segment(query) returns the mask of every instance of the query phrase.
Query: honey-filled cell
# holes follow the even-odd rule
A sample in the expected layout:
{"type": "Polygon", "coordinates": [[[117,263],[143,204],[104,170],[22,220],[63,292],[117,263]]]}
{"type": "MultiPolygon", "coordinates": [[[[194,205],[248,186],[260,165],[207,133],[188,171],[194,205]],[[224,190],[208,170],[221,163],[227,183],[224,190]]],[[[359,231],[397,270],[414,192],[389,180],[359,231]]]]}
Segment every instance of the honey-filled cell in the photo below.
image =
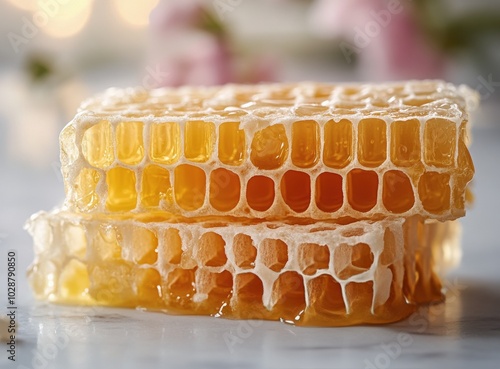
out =
{"type": "Polygon", "coordinates": [[[100,179],[100,175],[98,171],[94,169],[88,168],[83,168],[78,175],[75,181],[74,188],[76,196],[76,203],[79,210],[84,211],[89,211],[94,209],[98,205],[99,201],[99,196],[96,191],[96,188],[100,179]]]}
{"type": "Polygon", "coordinates": [[[419,163],[421,159],[420,127],[420,122],[416,119],[412,119],[405,121],[396,121],[391,124],[391,161],[397,166],[404,167],[408,167],[419,163]]]}
{"type": "Polygon", "coordinates": [[[309,308],[316,314],[329,317],[338,316],[344,316],[346,312],[345,304],[341,285],[331,275],[323,274],[308,281],[309,303],[309,308]]]}
{"type": "Polygon", "coordinates": [[[167,169],[154,165],[150,165],[143,169],[141,192],[141,203],[143,207],[158,207],[162,200],[170,204],[173,202],[172,195],[172,190],[169,171],[167,169]]]}
{"type": "Polygon", "coordinates": [[[353,129],[352,124],[349,120],[343,119],[338,122],[331,120],[326,123],[324,130],[324,138],[323,161],[326,166],[339,169],[343,168],[349,164],[353,157],[353,129]]]}
{"type": "Polygon", "coordinates": [[[106,121],[102,121],[92,126],[86,130],[83,136],[81,144],[82,154],[89,164],[97,168],[104,169],[110,166],[114,160],[114,153],[112,129],[110,122],[106,121]]]}
{"type": "Polygon", "coordinates": [[[182,253],[182,240],[178,230],[174,228],[168,228],[165,232],[163,236],[163,242],[161,242],[158,254],[163,264],[173,264],[177,265],[181,263],[182,253]]]}
{"type": "Polygon", "coordinates": [[[229,211],[236,207],[239,201],[241,188],[239,176],[224,168],[214,169],[210,175],[210,203],[216,210],[223,211],[229,211]]]}
{"type": "Polygon", "coordinates": [[[185,126],[184,147],[185,158],[193,162],[205,162],[209,160],[212,154],[213,150],[215,134],[215,126],[212,122],[196,121],[188,121],[185,126]]]}
{"type": "Polygon", "coordinates": [[[271,126],[267,127],[255,133],[252,141],[250,158],[252,162],[257,168],[269,170],[280,168],[287,158],[289,149],[288,140],[284,126],[281,124],[271,126]]]}
{"type": "Polygon", "coordinates": [[[263,176],[255,176],[250,178],[247,184],[246,198],[249,206],[253,209],[259,211],[265,211],[269,209],[272,205],[275,198],[275,194],[274,181],[270,178],[263,176]]]}
{"type": "Polygon", "coordinates": [[[363,166],[370,167],[376,167],[382,164],[386,160],[387,152],[386,122],[381,119],[373,118],[368,118],[360,120],[358,127],[358,160],[363,166]]]}
{"type": "Polygon", "coordinates": [[[309,206],[311,199],[311,183],[309,175],[306,173],[292,170],[288,170],[282,177],[280,187],[282,196],[286,204],[294,211],[299,213],[305,211],[309,206]]]}
{"type": "Polygon", "coordinates": [[[379,182],[377,173],[373,171],[367,171],[360,169],[353,169],[348,173],[347,180],[347,194],[349,203],[353,209],[362,212],[366,212],[372,209],[377,203],[377,195],[379,182]]]}
{"type": "Polygon", "coordinates": [[[441,213],[450,209],[450,175],[445,173],[429,172],[425,172],[420,179],[418,189],[420,199],[425,210],[431,213],[441,213]]]}
{"type": "Polygon", "coordinates": [[[107,172],[106,179],[108,189],[108,193],[106,203],[106,208],[110,211],[116,212],[133,210],[137,204],[136,179],[135,172],[129,169],[121,167],[116,167],[111,169],[107,172]]]}
{"type": "Polygon", "coordinates": [[[438,167],[448,167],[453,165],[455,161],[455,153],[457,128],[455,123],[446,119],[438,118],[431,118],[425,123],[424,134],[425,149],[424,154],[425,161],[428,165],[432,165],[438,167]]]}
{"type": "Polygon", "coordinates": [[[120,122],[116,128],[116,146],[118,160],[125,164],[136,165],[142,161],[144,156],[143,133],[143,122],[120,122]]]}
{"type": "Polygon", "coordinates": [[[153,162],[168,165],[173,164],[179,160],[181,152],[180,131],[180,126],[176,123],[167,122],[167,123],[152,124],[150,128],[150,157],[153,162]]]}
{"type": "Polygon", "coordinates": [[[320,138],[319,126],[317,122],[312,120],[306,120],[304,121],[298,121],[293,123],[292,128],[292,149],[291,158],[294,165],[301,168],[309,168],[314,166],[319,160],[320,138]]]}
{"type": "Polygon", "coordinates": [[[241,165],[245,157],[245,134],[244,130],[240,129],[238,122],[227,122],[222,124],[219,126],[218,149],[218,153],[219,159],[223,164],[236,166],[241,165]]]}
{"type": "Polygon", "coordinates": [[[234,290],[233,295],[237,297],[238,302],[252,304],[259,307],[262,303],[263,291],[263,284],[260,278],[256,275],[252,273],[241,273],[235,275],[234,282],[234,290]]]}
{"type": "Polygon", "coordinates": [[[334,212],[340,209],[343,204],[343,200],[342,177],[338,174],[334,173],[324,172],[319,175],[316,180],[316,187],[315,198],[316,206],[321,210],[325,212],[334,212]]]}
{"type": "Polygon", "coordinates": [[[410,210],[413,206],[415,201],[415,197],[410,180],[407,175],[400,171],[393,170],[384,173],[383,180],[383,185],[382,198],[385,208],[391,212],[396,213],[402,213],[410,210]]]}
{"type": "Polygon", "coordinates": [[[204,171],[197,167],[187,164],[183,164],[176,167],[174,171],[174,190],[176,203],[184,210],[191,211],[199,209],[203,204],[205,199],[206,185],[206,176],[204,171]]]}

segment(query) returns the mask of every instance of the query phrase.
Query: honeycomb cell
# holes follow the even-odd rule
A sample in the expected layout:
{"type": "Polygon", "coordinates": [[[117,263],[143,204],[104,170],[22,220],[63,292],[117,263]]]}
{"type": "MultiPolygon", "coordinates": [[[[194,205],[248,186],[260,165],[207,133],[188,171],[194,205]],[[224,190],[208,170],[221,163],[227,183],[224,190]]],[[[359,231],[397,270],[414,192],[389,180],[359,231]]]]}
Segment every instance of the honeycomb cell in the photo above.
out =
{"type": "Polygon", "coordinates": [[[457,209],[464,209],[467,198],[468,191],[467,186],[472,179],[475,171],[473,162],[468,149],[465,144],[463,139],[460,139],[458,146],[458,155],[457,160],[458,166],[462,171],[461,175],[455,176],[454,187],[454,194],[453,196],[454,202],[453,206],[457,209]]]}
{"type": "Polygon", "coordinates": [[[163,241],[160,245],[159,255],[160,255],[164,263],[173,264],[180,264],[182,255],[182,241],[178,230],[174,228],[168,228],[165,232],[163,237],[163,241]]]}
{"type": "Polygon", "coordinates": [[[162,286],[162,295],[168,299],[177,302],[182,303],[186,303],[190,301],[195,292],[195,268],[189,269],[176,268],[168,274],[166,284],[162,286]]]}
{"type": "Polygon", "coordinates": [[[450,175],[445,173],[429,172],[425,172],[420,179],[418,189],[420,199],[425,210],[431,213],[441,213],[450,209],[450,175]]]}
{"type": "Polygon", "coordinates": [[[340,209],[343,204],[343,200],[342,177],[338,174],[334,173],[324,172],[319,175],[316,180],[316,187],[315,198],[316,206],[321,210],[325,212],[334,212],[340,209]]]}
{"type": "Polygon", "coordinates": [[[417,106],[419,107],[425,104],[432,102],[433,100],[429,98],[412,98],[410,99],[405,99],[403,100],[403,104],[410,106],[417,106]]]}
{"type": "Polygon", "coordinates": [[[207,266],[216,267],[225,265],[227,261],[227,257],[225,253],[225,242],[223,238],[218,234],[213,232],[207,232],[201,236],[198,242],[197,246],[195,250],[195,256],[196,260],[200,262],[203,266],[207,266]]]}
{"type": "Polygon", "coordinates": [[[298,259],[300,268],[305,275],[313,275],[319,270],[323,270],[328,269],[329,265],[330,258],[330,254],[329,250],[327,246],[309,243],[305,243],[300,245],[298,249],[298,259]]]}
{"type": "Polygon", "coordinates": [[[79,151],[76,142],[76,130],[74,126],[68,125],[61,131],[60,136],[60,149],[61,167],[69,166],[73,164],[77,160],[79,155],[79,151]]]}
{"type": "Polygon", "coordinates": [[[288,260],[288,248],[286,244],[281,240],[277,239],[266,239],[261,242],[258,250],[259,260],[266,266],[270,269],[275,272],[279,272],[283,269],[286,264],[288,260]]]}
{"type": "Polygon", "coordinates": [[[345,288],[345,292],[347,299],[349,302],[349,309],[346,313],[356,312],[356,315],[361,317],[366,316],[371,314],[371,303],[373,300],[373,281],[360,283],[352,282],[347,284],[345,288]]]}
{"type": "Polygon", "coordinates": [[[387,154],[386,149],[387,151],[386,123],[382,119],[372,118],[369,118],[360,120],[358,127],[358,159],[361,164],[367,167],[376,167],[382,164],[386,160],[387,154]]]}
{"type": "Polygon", "coordinates": [[[277,124],[263,129],[255,133],[252,141],[250,158],[252,162],[257,168],[270,170],[280,168],[287,159],[289,147],[285,129],[282,124],[277,124]]]}
{"type": "Polygon", "coordinates": [[[240,180],[237,174],[223,168],[219,168],[211,172],[210,179],[210,202],[213,208],[220,211],[229,211],[236,207],[239,201],[241,188],[240,180]]]}
{"type": "Polygon", "coordinates": [[[371,171],[367,171],[359,169],[353,169],[348,173],[347,180],[347,194],[349,203],[353,209],[362,212],[366,212],[372,209],[377,204],[378,178],[377,172],[371,171]]]}
{"type": "Polygon", "coordinates": [[[72,259],[63,269],[59,277],[59,292],[64,299],[71,300],[77,300],[87,294],[90,286],[89,274],[86,265],[78,260],[72,259]]]}
{"type": "Polygon", "coordinates": [[[292,145],[291,158],[294,165],[301,168],[309,168],[314,166],[318,162],[320,153],[320,134],[318,122],[311,120],[306,120],[304,121],[298,121],[293,123],[292,128],[292,145]]]}
{"type": "Polygon", "coordinates": [[[343,168],[349,164],[353,157],[353,129],[352,124],[349,120],[343,119],[338,122],[331,120],[326,123],[324,130],[324,138],[323,161],[326,166],[333,168],[339,169],[343,168]]]}
{"type": "Polygon", "coordinates": [[[341,244],[335,248],[333,257],[334,263],[334,268],[335,272],[340,279],[347,280],[351,279],[354,276],[365,272],[369,270],[374,260],[374,256],[369,246],[363,242],[358,244],[352,245],[341,244]]]}
{"type": "Polygon", "coordinates": [[[236,234],[233,240],[232,248],[234,255],[234,261],[237,266],[243,269],[250,269],[255,266],[255,262],[257,255],[257,250],[253,243],[252,239],[250,236],[243,234],[236,234]]]}
{"type": "Polygon", "coordinates": [[[100,175],[98,171],[94,169],[88,168],[83,168],[78,175],[75,181],[74,188],[76,196],[76,204],[79,210],[84,211],[90,211],[96,208],[100,201],[100,199],[96,189],[100,179],[100,175]]]}
{"type": "Polygon", "coordinates": [[[304,281],[302,276],[298,273],[294,271],[288,271],[280,274],[274,283],[272,289],[272,297],[273,311],[280,311],[280,318],[286,321],[288,320],[293,321],[300,319],[300,315],[306,307],[304,281]]]}
{"type": "Polygon", "coordinates": [[[455,123],[446,119],[438,118],[431,118],[425,123],[424,134],[424,140],[425,144],[424,157],[426,163],[438,167],[448,167],[453,165],[455,160],[455,153],[457,128],[455,123]]]}
{"type": "Polygon", "coordinates": [[[170,181],[170,174],[168,170],[155,165],[151,165],[144,168],[142,175],[141,198],[141,203],[144,208],[158,207],[163,202],[169,204],[173,203],[171,182],[170,181]]]}
{"type": "Polygon", "coordinates": [[[87,240],[85,230],[81,225],[72,224],[67,227],[66,231],[63,236],[64,238],[64,242],[67,248],[67,252],[70,257],[74,257],[80,259],[84,259],[87,251],[87,240]]]}
{"type": "Polygon", "coordinates": [[[309,206],[311,199],[311,184],[309,175],[303,172],[289,170],[282,176],[280,188],[283,199],[288,206],[294,211],[299,213],[305,211],[309,206]]]}
{"type": "Polygon", "coordinates": [[[215,273],[205,269],[197,269],[196,286],[197,293],[206,294],[209,300],[215,300],[213,310],[218,311],[224,300],[228,300],[232,294],[233,278],[231,273],[226,270],[219,273],[215,273]]]}
{"type": "Polygon", "coordinates": [[[129,263],[118,261],[112,261],[102,265],[98,265],[89,269],[89,278],[91,282],[89,289],[90,294],[98,301],[104,304],[120,304],[126,306],[132,306],[135,302],[132,277],[133,273],[132,269],[129,263]]]}
{"type": "Polygon", "coordinates": [[[383,266],[387,266],[391,264],[395,261],[397,253],[398,253],[394,233],[387,228],[384,234],[384,248],[379,258],[380,262],[383,266]]]}
{"type": "Polygon", "coordinates": [[[407,175],[400,171],[392,170],[383,174],[383,185],[382,198],[385,208],[391,212],[396,213],[403,213],[409,210],[414,206],[415,198],[411,182],[407,175]]]}
{"type": "Polygon", "coordinates": [[[275,197],[275,192],[274,183],[272,179],[264,176],[254,176],[248,181],[247,186],[246,197],[248,205],[253,209],[259,211],[265,211],[269,209],[272,205],[274,201],[275,197]]]}
{"type": "Polygon", "coordinates": [[[119,260],[121,257],[121,248],[118,242],[118,238],[121,237],[120,234],[115,227],[102,223],[94,233],[88,236],[91,237],[89,244],[89,250],[88,254],[94,259],[98,261],[110,261],[119,260]]]}
{"type": "Polygon", "coordinates": [[[158,124],[152,124],[150,128],[150,157],[152,161],[161,164],[171,165],[178,161],[181,153],[180,128],[177,123],[160,123],[158,124]]]}
{"type": "Polygon", "coordinates": [[[117,167],[110,169],[107,173],[106,179],[108,190],[108,194],[106,202],[106,206],[107,210],[117,212],[129,211],[135,209],[137,203],[136,180],[135,172],[129,169],[121,167],[117,167]]]}
{"type": "Polygon", "coordinates": [[[396,121],[391,124],[391,160],[396,166],[407,167],[418,164],[421,160],[420,128],[420,122],[416,119],[411,119],[406,121],[396,121]]]}
{"type": "Polygon", "coordinates": [[[134,278],[137,301],[140,305],[144,304],[148,306],[155,307],[159,306],[161,303],[161,287],[162,283],[160,274],[156,269],[152,268],[138,268],[135,272],[134,278]]]}
{"type": "Polygon", "coordinates": [[[157,261],[158,255],[157,250],[158,244],[158,240],[154,232],[146,228],[140,227],[136,227],[132,232],[130,239],[132,241],[127,245],[123,245],[123,254],[126,259],[132,261],[137,264],[153,264],[157,261]]]}
{"type": "Polygon", "coordinates": [[[176,203],[184,210],[192,211],[200,208],[203,204],[205,199],[206,185],[206,176],[203,170],[194,166],[186,164],[183,164],[176,167],[174,173],[174,190],[176,203]]]}
{"type": "Polygon", "coordinates": [[[344,316],[346,312],[345,304],[343,298],[342,289],[340,285],[331,275],[324,274],[309,280],[308,285],[309,302],[310,308],[314,310],[319,315],[326,316],[339,315],[344,316]]]}
{"type": "Polygon", "coordinates": [[[120,122],[116,128],[116,148],[118,160],[125,164],[133,165],[137,165],[143,160],[144,156],[143,133],[143,122],[120,122]]]}
{"type": "Polygon", "coordinates": [[[245,153],[246,149],[245,144],[245,133],[243,129],[239,129],[239,122],[229,122],[223,123],[219,126],[218,153],[219,159],[223,164],[237,166],[242,164],[245,157],[245,153]]]}
{"type": "Polygon", "coordinates": [[[208,161],[212,155],[215,136],[215,126],[212,122],[196,121],[188,121],[185,126],[184,149],[184,154],[187,159],[193,162],[197,162],[202,163],[208,161]]]}
{"type": "Polygon", "coordinates": [[[110,166],[114,161],[114,156],[113,137],[111,124],[107,121],[102,121],[87,129],[85,132],[82,139],[81,146],[82,154],[89,164],[97,168],[104,169],[110,166]]]}
{"type": "Polygon", "coordinates": [[[263,284],[259,277],[252,273],[242,273],[236,275],[234,279],[234,295],[237,296],[238,300],[242,302],[262,305],[263,288],[263,284]]]}

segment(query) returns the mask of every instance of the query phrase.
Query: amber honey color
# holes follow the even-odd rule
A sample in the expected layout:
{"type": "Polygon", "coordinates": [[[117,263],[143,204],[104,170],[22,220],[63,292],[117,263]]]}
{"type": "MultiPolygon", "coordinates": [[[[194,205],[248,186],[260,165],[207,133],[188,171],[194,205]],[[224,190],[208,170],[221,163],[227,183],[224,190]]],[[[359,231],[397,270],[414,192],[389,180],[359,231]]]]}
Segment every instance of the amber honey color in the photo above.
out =
{"type": "Polygon", "coordinates": [[[202,314],[232,318],[277,319],[300,325],[342,325],[391,322],[404,318],[414,310],[417,304],[442,301],[441,283],[437,272],[453,257],[456,244],[449,241],[455,237],[445,223],[426,223],[417,218],[396,221],[360,222],[339,226],[321,222],[311,225],[290,225],[268,222],[253,224],[233,222],[231,226],[216,223],[147,222],[106,217],[83,218],[71,213],[39,214],[31,224],[30,230],[39,251],[29,273],[30,280],[37,297],[56,302],[138,307],[175,313],[202,314]],[[415,257],[406,257],[409,252],[415,257]]]}
{"type": "Polygon", "coordinates": [[[440,273],[450,264],[458,244],[453,221],[465,214],[467,187],[475,171],[468,149],[468,111],[476,102],[476,95],[468,89],[437,81],[413,81],[376,85],[334,85],[311,83],[186,88],[146,91],[138,89],[111,90],[84,103],[75,119],[66,126],[60,135],[62,170],[67,198],[62,209],[34,216],[29,226],[38,252],[29,274],[36,296],[49,301],[136,307],[175,313],[212,315],[233,318],[280,319],[294,324],[327,326],[392,322],[408,316],[419,304],[442,300],[440,273]]]}
{"type": "Polygon", "coordinates": [[[420,123],[416,120],[394,122],[390,131],[392,152],[387,154],[387,124],[381,119],[359,121],[357,131],[357,166],[353,162],[353,124],[345,119],[338,123],[329,120],[321,133],[316,121],[300,121],[292,123],[292,134],[290,145],[283,125],[274,125],[256,132],[247,151],[244,130],[237,128],[239,123],[223,123],[220,128],[218,161],[226,166],[208,171],[195,163],[207,163],[212,157],[215,144],[215,134],[212,123],[187,122],[184,131],[184,153],[180,151],[180,125],[176,123],[151,124],[150,131],[151,155],[146,159],[141,126],[135,122],[126,130],[117,125],[117,138],[113,139],[109,122],[100,122],[85,133],[82,143],[83,155],[91,167],[84,166],[77,178],[74,196],[80,210],[84,211],[98,209],[99,188],[99,169],[103,169],[106,178],[105,211],[118,212],[140,209],[164,208],[176,212],[204,210],[207,206],[218,212],[244,216],[250,209],[259,212],[267,211],[274,203],[284,202],[287,207],[276,206],[276,211],[264,214],[270,218],[316,211],[320,218],[334,217],[338,211],[368,213],[378,205],[377,213],[403,214],[417,207],[433,217],[451,217],[450,212],[463,210],[464,185],[472,178],[473,166],[465,143],[464,128],[458,136],[454,122],[432,119],[424,123],[424,145],[420,145],[420,123]],[[245,192],[241,189],[251,187],[250,183],[262,183],[259,187],[270,187],[261,182],[267,182],[278,188],[256,191],[250,189],[245,192]],[[326,188],[335,202],[320,195],[326,188]],[[112,142],[116,142],[117,164],[111,155],[115,150],[112,142]],[[324,136],[323,155],[320,155],[320,138],[324,136]],[[453,195],[450,188],[452,178],[457,190],[453,195]],[[161,156],[157,145],[161,142],[165,153],[161,156]],[[262,169],[253,175],[246,175],[249,165],[253,172],[262,169]],[[340,144],[335,138],[336,133],[343,135],[340,144]],[[351,164],[352,169],[334,170],[351,164]],[[286,160],[291,160],[292,165],[286,170],[286,160]],[[250,162],[242,166],[248,155],[250,162]]]}

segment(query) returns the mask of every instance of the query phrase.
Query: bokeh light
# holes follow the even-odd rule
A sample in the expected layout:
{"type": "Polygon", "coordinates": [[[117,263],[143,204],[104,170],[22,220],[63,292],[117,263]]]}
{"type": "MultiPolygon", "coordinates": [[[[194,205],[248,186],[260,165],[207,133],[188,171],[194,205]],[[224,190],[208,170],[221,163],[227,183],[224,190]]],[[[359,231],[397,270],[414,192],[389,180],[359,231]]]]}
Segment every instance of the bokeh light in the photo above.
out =
{"type": "Polygon", "coordinates": [[[113,3],[118,13],[123,20],[129,24],[133,26],[140,27],[144,27],[148,24],[149,20],[149,15],[152,9],[158,4],[159,0],[143,0],[139,1],[135,0],[113,0],[113,3]]]}
{"type": "Polygon", "coordinates": [[[65,0],[67,1],[54,2],[54,8],[44,8],[41,1],[33,15],[35,21],[37,16],[40,17],[39,22],[44,22],[45,18],[47,20],[46,25],[42,23],[41,30],[48,35],[57,38],[64,38],[73,36],[83,29],[87,22],[92,12],[92,6],[93,0],[65,0]]]}
{"type": "Polygon", "coordinates": [[[7,2],[8,2],[20,9],[27,10],[36,10],[37,8],[37,0],[7,0],[7,2]]]}

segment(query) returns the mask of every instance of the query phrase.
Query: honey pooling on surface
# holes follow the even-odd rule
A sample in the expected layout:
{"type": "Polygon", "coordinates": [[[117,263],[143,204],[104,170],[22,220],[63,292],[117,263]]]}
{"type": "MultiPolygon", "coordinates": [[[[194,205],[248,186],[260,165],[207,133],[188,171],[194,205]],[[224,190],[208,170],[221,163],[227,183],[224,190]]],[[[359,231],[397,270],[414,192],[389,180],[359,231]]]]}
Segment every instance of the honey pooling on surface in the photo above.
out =
{"type": "Polygon", "coordinates": [[[63,130],[60,137],[62,169],[67,199],[62,210],[36,215],[28,225],[36,243],[37,257],[30,270],[30,280],[37,297],[51,301],[137,307],[169,312],[239,318],[280,319],[294,324],[327,326],[392,322],[408,316],[418,304],[442,300],[440,274],[456,261],[458,238],[454,219],[463,216],[470,192],[467,186],[474,174],[467,138],[468,109],[477,101],[472,91],[439,81],[411,81],[376,85],[334,85],[311,83],[264,85],[230,85],[208,88],[183,88],[146,91],[139,89],[111,90],[84,103],[76,117],[63,130]]]}

